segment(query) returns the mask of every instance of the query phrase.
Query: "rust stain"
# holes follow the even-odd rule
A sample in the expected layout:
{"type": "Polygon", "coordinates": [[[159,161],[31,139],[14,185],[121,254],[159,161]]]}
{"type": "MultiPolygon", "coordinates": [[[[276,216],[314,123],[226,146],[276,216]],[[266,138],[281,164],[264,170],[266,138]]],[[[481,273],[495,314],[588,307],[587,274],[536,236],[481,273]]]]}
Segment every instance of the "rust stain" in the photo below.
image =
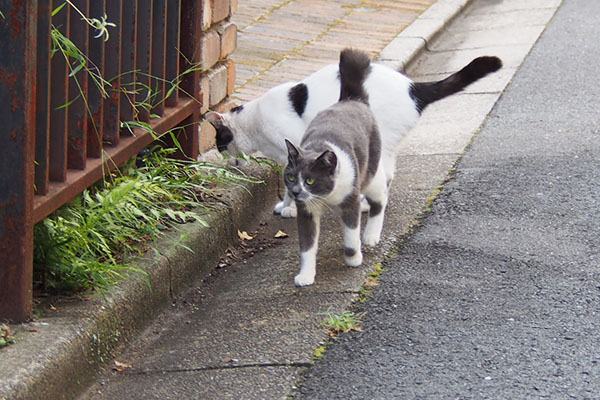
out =
{"type": "Polygon", "coordinates": [[[23,31],[23,27],[24,21],[21,21],[18,17],[21,13],[21,9],[23,5],[23,0],[13,0],[13,9],[9,12],[11,22],[12,38],[13,40],[17,40],[20,36],[22,31],[23,31]]]}
{"type": "Polygon", "coordinates": [[[12,112],[16,112],[19,108],[20,110],[21,103],[21,99],[17,96],[13,96],[11,104],[11,108],[12,112]]]}
{"type": "Polygon", "coordinates": [[[10,136],[13,140],[16,140],[18,136],[19,132],[18,129],[13,129],[15,130],[11,131],[10,136]]]}
{"type": "Polygon", "coordinates": [[[83,140],[80,138],[75,138],[69,137],[69,144],[72,149],[77,151],[82,149],[83,147],[83,140]]]}
{"type": "Polygon", "coordinates": [[[8,89],[12,97],[11,108],[12,112],[14,112],[20,108],[21,103],[16,86],[17,86],[19,80],[17,74],[0,69],[0,84],[4,84],[8,89]]]}
{"type": "Polygon", "coordinates": [[[17,75],[13,73],[7,72],[0,68],[0,82],[6,84],[9,89],[13,90],[15,86],[17,83],[18,79],[17,75]]]}

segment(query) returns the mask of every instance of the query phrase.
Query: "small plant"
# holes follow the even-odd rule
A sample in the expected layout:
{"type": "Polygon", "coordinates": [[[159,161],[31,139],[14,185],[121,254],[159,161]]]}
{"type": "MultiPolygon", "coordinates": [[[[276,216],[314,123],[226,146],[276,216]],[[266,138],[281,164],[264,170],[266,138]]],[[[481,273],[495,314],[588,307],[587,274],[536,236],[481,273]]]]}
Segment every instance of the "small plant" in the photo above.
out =
{"type": "Polygon", "coordinates": [[[363,303],[367,301],[368,297],[372,294],[373,287],[378,286],[379,284],[379,280],[380,276],[383,271],[383,268],[381,264],[376,264],[371,272],[367,276],[365,281],[358,291],[358,296],[357,300],[359,303],[363,303]]]}
{"type": "Polygon", "coordinates": [[[0,348],[4,347],[10,344],[14,344],[15,342],[13,336],[11,335],[10,328],[5,324],[0,324],[0,348]]]}
{"type": "Polygon", "coordinates": [[[352,331],[361,331],[360,324],[360,318],[362,315],[359,316],[350,311],[346,311],[339,315],[335,315],[330,312],[325,313],[326,317],[325,321],[320,324],[324,327],[330,332],[330,336],[335,336],[342,333],[346,333],[352,331]]]}
{"type": "Polygon", "coordinates": [[[142,272],[125,263],[125,254],[142,252],[149,241],[154,239],[167,229],[179,224],[194,221],[205,224],[201,218],[193,209],[200,207],[208,207],[207,199],[212,196],[216,187],[224,184],[239,185],[245,182],[259,182],[238,170],[196,161],[176,160],[168,157],[175,149],[157,149],[142,160],[143,166],[135,169],[132,162],[121,173],[89,190],[34,227],[34,270],[42,288],[66,292],[75,292],[91,288],[102,289],[120,280],[126,271],[142,272]]]}
{"type": "Polygon", "coordinates": [[[435,200],[440,193],[443,187],[442,185],[438,185],[432,192],[431,194],[426,201],[426,206],[424,210],[426,212],[432,211],[431,210],[431,208],[435,200]]]}
{"type": "Polygon", "coordinates": [[[366,286],[368,285],[363,284],[359,289],[358,293],[358,297],[356,301],[359,303],[365,303],[371,295],[372,293],[372,287],[366,286]]]}
{"type": "Polygon", "coordinates": [[[376,264],[373,269],[368,275],[366,280],[365,285],[370,286],[377,286],[379,281],[379,278],[382,272],[383,272],[383,268],[381,264],[376,264]]]}
{"type": "Polygon", "coordinates": [[[313,354],[313,360],[315,360],[315,361],[323,358],[325,354],[326,350],[326,346],[327,345],[323,344],[316,349],[313,354]]]}

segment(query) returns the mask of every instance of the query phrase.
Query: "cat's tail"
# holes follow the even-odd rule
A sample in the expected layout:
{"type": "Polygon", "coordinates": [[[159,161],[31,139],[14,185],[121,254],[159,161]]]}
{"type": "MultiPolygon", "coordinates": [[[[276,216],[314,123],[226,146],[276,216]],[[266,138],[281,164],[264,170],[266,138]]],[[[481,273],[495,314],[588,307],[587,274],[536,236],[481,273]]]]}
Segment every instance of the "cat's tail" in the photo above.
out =
{"type": "Polygon", "coordinates": [[[340,55],[339,70],[339,74],[341,85],[340,96],[339,101],[351,100],[358,101],[368,104],[368,97],[363,84],[370,71],[370,58],[368,54],[362,51],[346,48],[341,51],[340,55]]]}
{"type": "Polygon", "coordinates": [[[422,82],[420,83],[414,82],[411,88],[411,95],[415,101],[420,113],[428,105],[434,102],[456,93],[462,90],[469,85],[490,73],[497,71],[502,67],[502,62],[498,57],[492,56],[485,56],[476,58],[459,71],[440,81],[434,82],[422,82]]]}

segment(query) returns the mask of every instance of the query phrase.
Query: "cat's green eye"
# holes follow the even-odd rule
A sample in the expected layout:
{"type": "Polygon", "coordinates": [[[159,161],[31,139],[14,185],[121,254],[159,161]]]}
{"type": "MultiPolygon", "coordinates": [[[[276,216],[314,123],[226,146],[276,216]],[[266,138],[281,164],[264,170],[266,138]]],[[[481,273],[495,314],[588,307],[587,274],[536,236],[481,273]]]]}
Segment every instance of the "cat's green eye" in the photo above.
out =
{"type": "Polygon", "coordinates": [[[286,177],[288,181],[293,182],[295,181],[295,176],[292,174],[287,174],[287,176],[286,177]]]}
{"type": "Polygon", "coordinates": [[[310,178],[306,178],[305,183],[308,185],[313,185],[315,182],[315,180],[316,179],[308,177],[310,178]]]}

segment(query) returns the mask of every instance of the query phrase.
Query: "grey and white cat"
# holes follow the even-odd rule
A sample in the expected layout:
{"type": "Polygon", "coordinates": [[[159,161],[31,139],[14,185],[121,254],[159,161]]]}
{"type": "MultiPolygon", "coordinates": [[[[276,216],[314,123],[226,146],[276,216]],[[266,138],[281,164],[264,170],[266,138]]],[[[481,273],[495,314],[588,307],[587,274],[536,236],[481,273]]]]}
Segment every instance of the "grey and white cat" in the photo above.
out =
{"type": "MultiPolygon", "coordinates": [[[[250,154],[258,151],[282,164],[286,162],[287,154],[284,138],[288,138],[294,144],[300,143],[308,125],[316,115],[338,101],[340,90],[339,70],[338,65],[329,65],[317,71],[300,82],[290,82],[276,86],[260,97],[222,114],[214,112],[208,113],[207,118],[217,129],[217,149],[236,155],[240,152],[250,154]]],[[[386,167],[386,178],[389,185],[394,175],[397,151],[403,137],[416,123],[423,109],[429,104],[460,91],[470,84],[501,67],[502,63],[497,57],[484,56],[475,59],[461,70],[440,81],[432,82],[414,82],[404,74],[381,64],[372,63],[364,84],[371,108],[379,125],[382,142],[382,159],[386,167]]],[[[287,195],[276,207],[275,211],[285,217],[293,217],[297,211],[287,195]]]]}
{"type": "Polygon", "coordinates": [[[345,263],[354,268],[362,263],[360,228],[360,195],[364,195],[370,207],[362,241],[371,247],[379,242],[387,203],[387,190],[386,175],[381,157],[381,139],[377,123],[368,103],[368,97],[363,87],[363,83],[370,69],[370,59],[366,53],[345,48],[341,53],[339,67],[341,84],[339,102],[318,113],[310,123],[298,147],[290,141],[285,140],[288,151],[288,163],[284,171],[284,179],[289,196],[294,200],[297,207],[297,218],[301,262],[300,273],[294,278],[297,287],[314,284],[321,215],[325,209],[335,207],[340,211],[344,232],[345,263]]]}

